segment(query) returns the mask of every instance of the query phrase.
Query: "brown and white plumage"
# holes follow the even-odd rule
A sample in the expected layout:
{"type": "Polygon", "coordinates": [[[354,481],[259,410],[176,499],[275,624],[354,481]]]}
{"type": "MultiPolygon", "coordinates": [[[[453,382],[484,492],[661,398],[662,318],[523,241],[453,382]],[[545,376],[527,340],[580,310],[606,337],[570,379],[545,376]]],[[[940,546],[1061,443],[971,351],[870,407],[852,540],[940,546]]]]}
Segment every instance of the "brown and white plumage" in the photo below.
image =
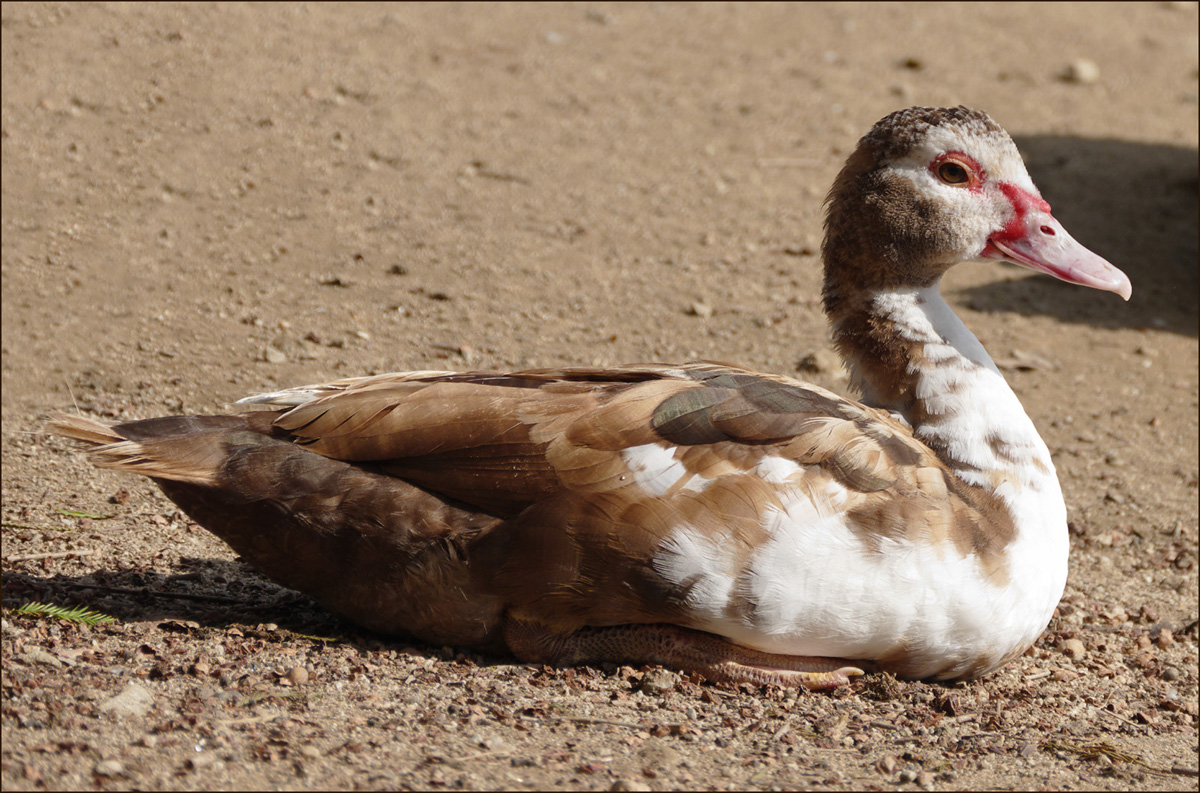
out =
{"type": "Polygon", "coordinates": [[[869,664],[912,677],[964,678],[980,675],[1022,652],[1042,631],[1062,592],[1066,573],[1065,509],[1048,451],[986,353],[936,293],[941,274],[960,261],[998,257],[1128,297],[1128,279],[1066,235],[1031,182],[1009,137],[986,115],[972,110],[915,108],[885,117],[860,143],[830,192],[824,298],[836,341],[865,397],[861,404],[800,381],[712,363],[492,373],[414,372],[350,379],[243,399],[271,409],[228,416],[168,417],[107,427],[80,417],[59,417],[54,431],[89,443],[96,462],[153,477],[172,500],[271,578],[309,594],[332,610],[373,629],[444,643],[510,650],[524,660],[565,664],[604,660],[666,663],[698,670],[710,677],[831,687],[869,664]]]}

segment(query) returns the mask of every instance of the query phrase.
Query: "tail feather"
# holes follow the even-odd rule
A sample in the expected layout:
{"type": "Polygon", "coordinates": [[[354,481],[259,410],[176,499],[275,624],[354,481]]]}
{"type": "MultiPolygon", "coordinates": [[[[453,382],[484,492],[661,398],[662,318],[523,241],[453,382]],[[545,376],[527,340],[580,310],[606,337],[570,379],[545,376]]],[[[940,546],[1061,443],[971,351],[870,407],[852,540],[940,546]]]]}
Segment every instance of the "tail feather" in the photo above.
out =
{"type": "Polygon", "coordinates": [[[280,410],[224,416],[172,416],[108,425],[79,416],[57,415],[47,427],[50,432],[83,442],[93,463],[152,478],[168,498],[272,580],[311,595],[332,610],[360,624],[381,632],[412,634],[440,644],[457,643],[502,648],[499,630],[505,603],[481,583],[473,566],[464,561],[476,539],[499,525],[502,519],[452,503],[368,465],[357,465],[319,455],[295,443],[272,425],[280,410]]]}
{"type": "Polygon", "coordinates": [[[121,425],[108,425],[85,417],[56,413],[46,427],[52,433],[82,442],[88,446],[87,452],[95,465],[158,479],[201,485],[214,485],[227,452],[224,445],[203,419],[225,423],[238,417],[171,417],[121,425]],[[156,425],[170,422],[178,432],[155,434],[156,425]]]}
{"type": "Polygon", "coordinates": [[[55,413],[46,427],[51,433],[76,440],[94,446],[118,442],[124,439],[116,433],[111,426],[81,416],[62,413],[55,413]]]}

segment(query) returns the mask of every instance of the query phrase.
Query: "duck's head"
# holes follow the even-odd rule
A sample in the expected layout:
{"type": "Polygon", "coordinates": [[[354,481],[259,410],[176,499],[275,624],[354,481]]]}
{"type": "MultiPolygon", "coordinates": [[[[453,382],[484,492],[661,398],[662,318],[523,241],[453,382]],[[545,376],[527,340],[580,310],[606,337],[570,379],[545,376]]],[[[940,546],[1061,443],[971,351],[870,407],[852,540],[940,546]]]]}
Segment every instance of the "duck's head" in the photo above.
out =
{"type": "Polygon", "coordinates": [[[828,309],[853,293],[872,293],[882,289],[933,286],[949,267],[959,262],[998,259],[1052,275],[1064,281],[1110,291],[1128,300],[1132,291],[1129,279],[1118,269],[1074,240],[1054,217],[1032,181],[1010,136],[984,112],[963,108],[911,108],[893,113],[880,120],[860,141],[829,192],[824,253],[826,271],[825,292],[828,309]]]}

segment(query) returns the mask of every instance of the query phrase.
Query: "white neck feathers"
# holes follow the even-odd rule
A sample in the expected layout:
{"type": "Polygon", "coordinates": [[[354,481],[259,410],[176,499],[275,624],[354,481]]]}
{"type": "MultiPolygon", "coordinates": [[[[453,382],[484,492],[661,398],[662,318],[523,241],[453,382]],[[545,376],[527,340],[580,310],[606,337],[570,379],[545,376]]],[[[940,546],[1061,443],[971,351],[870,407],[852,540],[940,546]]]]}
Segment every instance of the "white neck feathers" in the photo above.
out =
{"type": "Polygon", "coordinates": [[[935,286],[925,288],[888,290],[875,293],[870,303],[876,316],[890,324],[898,337],[908,343],[910,353],[906,373],[909,379],[908,398],[900,410],[918,438],[939,452],[943,460],[969,484],[994,489],[1006,480],[1025,486],[1049,478],[1057,483],[1049,452],[1017,398],[981,344],[943,300],[935,286]]]}

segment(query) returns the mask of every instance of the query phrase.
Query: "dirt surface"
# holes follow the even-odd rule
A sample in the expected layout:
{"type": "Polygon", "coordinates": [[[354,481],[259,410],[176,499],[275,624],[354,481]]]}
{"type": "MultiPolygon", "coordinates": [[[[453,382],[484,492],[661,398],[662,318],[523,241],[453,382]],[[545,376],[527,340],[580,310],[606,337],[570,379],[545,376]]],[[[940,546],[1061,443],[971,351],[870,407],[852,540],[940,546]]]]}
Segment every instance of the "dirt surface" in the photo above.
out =
{"type": "Polygon", "coordinates": [[[5,3],[3,12],[3,789],[134,788],[947,789],[1195,789],[1197,760],[1197,10],[1194,3],[826,5],[269,6],[5,3]],[[1016,137],[1035,179],[1071,233],[1131,275],[1131,303],[1000,264],[959,267],[943,292],[1000,363],[1054,452],[1072,520],[1071,574],[1062,606],[1037,646],[1003,671],[967,685],[929,685],[873,675],[835,694],[714,686],[658,669],[546,669],[364,633],[255,575],[144,481],[92,469],[78,452],[39,431],[48,410],[74,409],[109,419],[219,410],[247,393],[345,376],[414,368],[497,368],[713,358],[804,377],[843,392],[818,302],[821,199],[847,152],[875,120],[900,106],[959,104],[985,108],[1016,137]],[[14,613],[29,602],[87,606],[117,619],[94,627],[14,613]]]}

